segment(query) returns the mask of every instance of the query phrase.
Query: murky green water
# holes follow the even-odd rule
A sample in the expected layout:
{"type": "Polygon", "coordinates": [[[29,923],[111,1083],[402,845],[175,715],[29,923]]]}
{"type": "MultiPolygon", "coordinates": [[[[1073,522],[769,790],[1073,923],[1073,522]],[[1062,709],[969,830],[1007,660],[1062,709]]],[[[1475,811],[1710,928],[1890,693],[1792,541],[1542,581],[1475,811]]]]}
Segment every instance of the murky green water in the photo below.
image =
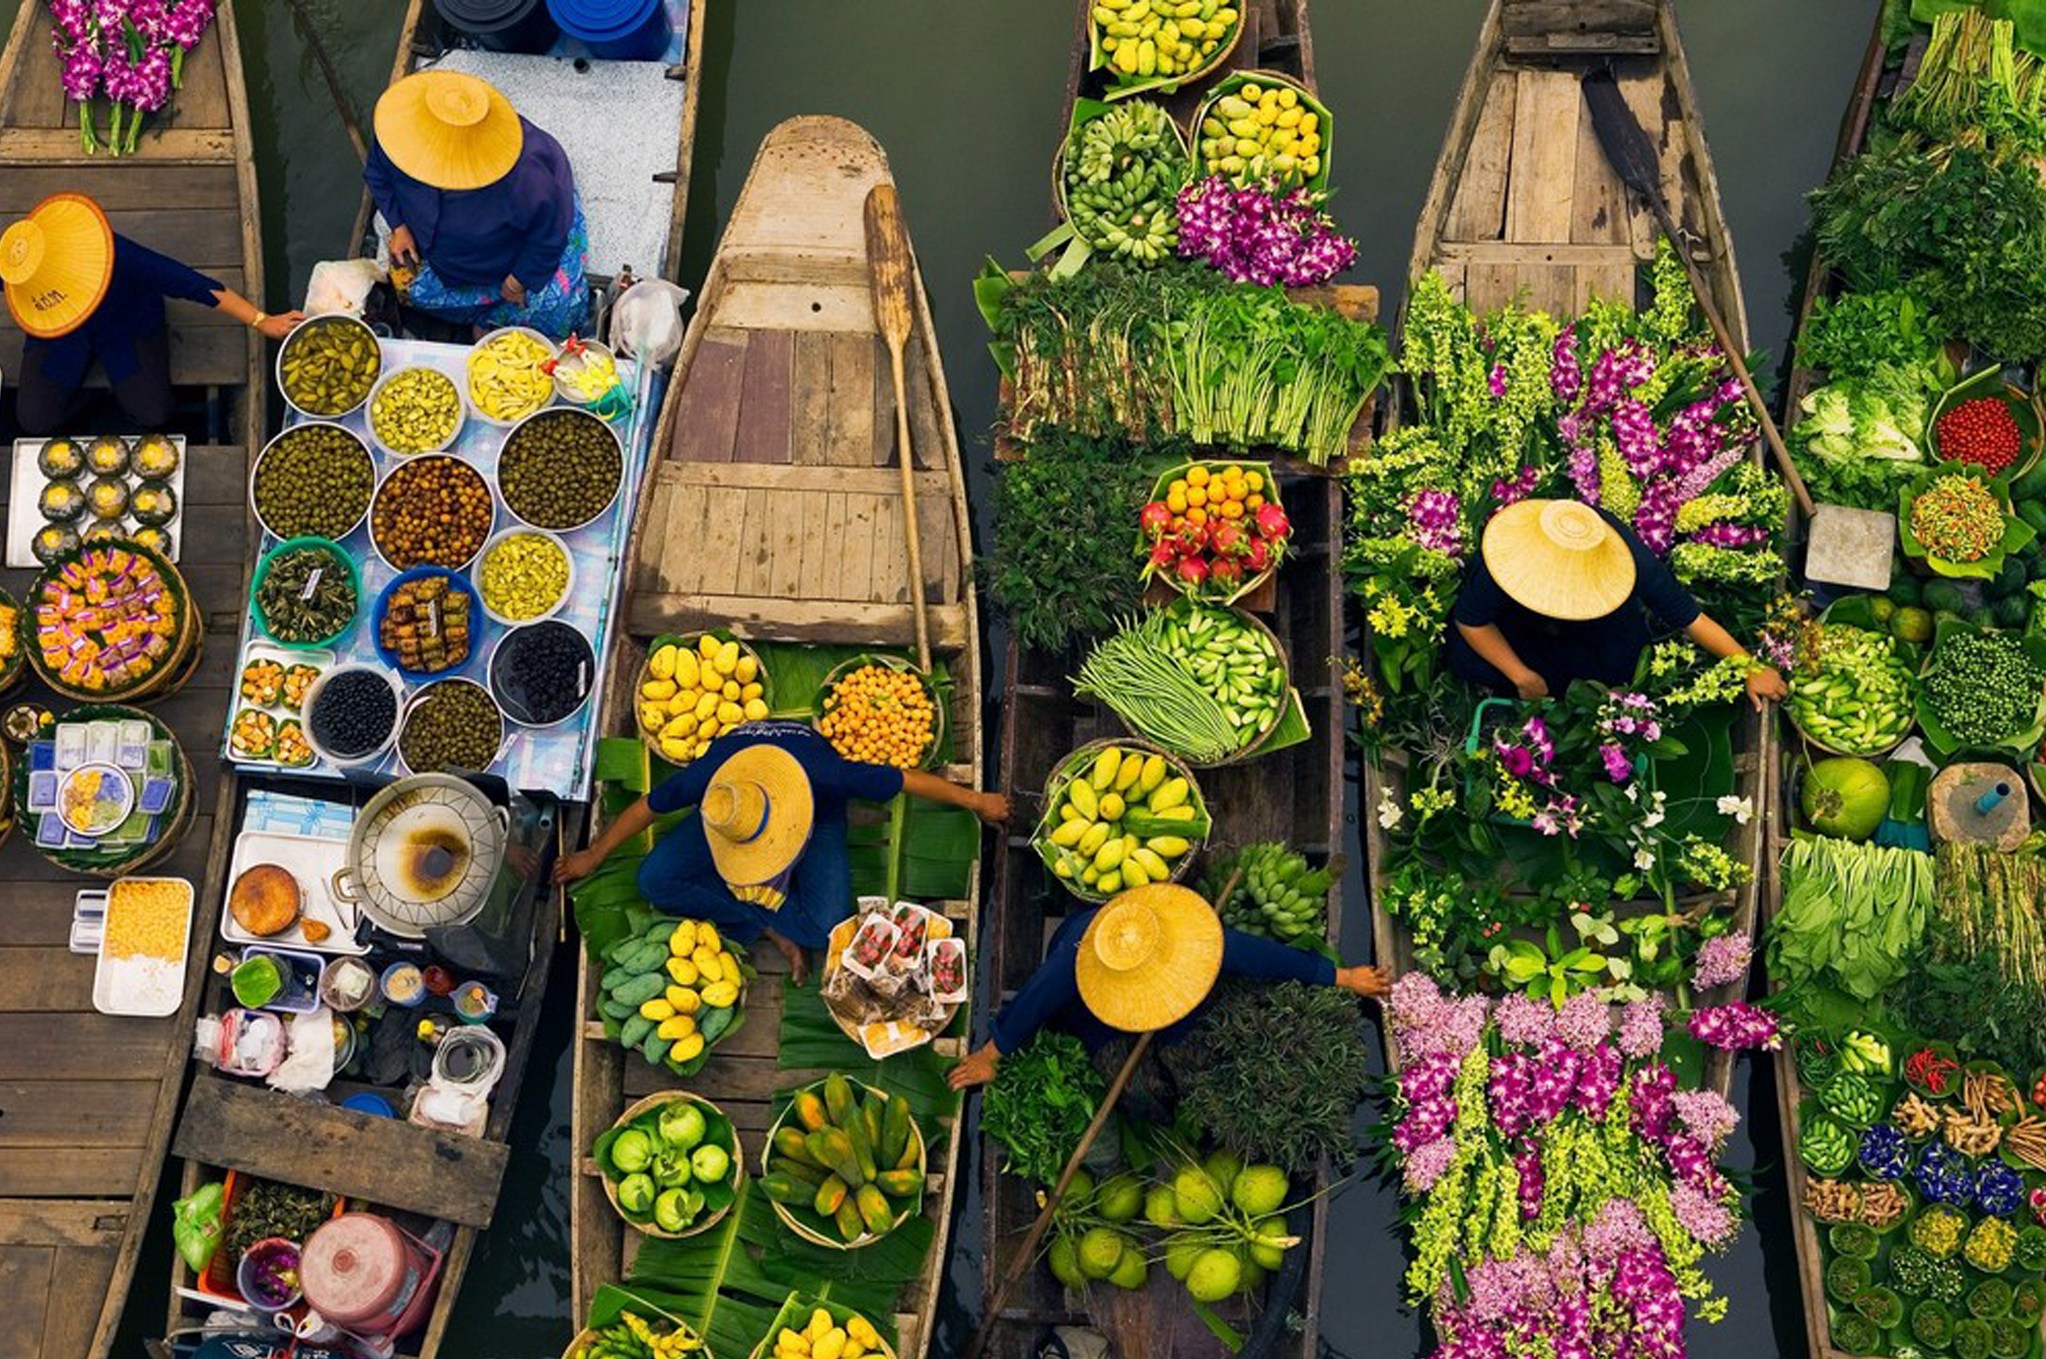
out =
{"type": "MultiPolygon", "coordinates": [[[[1061,109],[1071,9],[1059,0],[1000,5],[989,0],[712,0],[684,282],[700,279],[759,139],[778,120],[800,113],[837,113],[867,125],[890,150],[928,284],[977,494],[987,486],[985,430],[993,414],[994,375],[965,283],[988,252],[1011,261],[1047,226],[1046,173],[1061,109]]],[[[1742,264],[1753,344],[1782,352],[1792,278],[1783,260],[1803,222],[1802,192],[1823,175],[1873,12],[1868,0],[1684,0],[1687,46],[1742,264]]],[[[1381,283],[1395,303],[1411,233],[1484,0],[1318,0],[1313,13],[1321,91],[1343,125],[1336,158],[1337,214],[1362,244],[1356,280],[1381,283]]],[[[495,1230],[479,1252],[446,1353],[452,1359],[539,1359],[557,1354],[566,1338],[566,1200],[570,989],[559,986],[514,1131],[515,1154],[495,1230]]],[[[356,162],[287,0],[238,0],[258,145],[271,305],[298,295],[314,262],[342,250],[357,201],[356,162]]],[[[1801,1354],[1805,1348],[1779,1161],[1773,1089],[1743,1064],[1739,1100],[1756,1135],[1734,1149],[1739,1166],[1758,1170],[1757,1228],[1712,1271],[1734,1303],[1729,1321],[1694,1335],[1695,1355],[1801,1354]]],[[[1416,1353],[1418,1324],[1398,1309],[1400,1258],[1389,1195],[1367,1181],[1337,1199],[1323,1334],[1344,1355],[1416,1353]]],[[[366,111],[388,74],[404,0],[304,0],[357,105],[366,111]]],[[[159,1325],[168,1241],[157,1230],[139,1276],[121,1353],[159,1325]]],[[[967,1305],[978,1305],[978,1232],[961,1231],[955,1273],[967,1305]]],[[[1366,912],[1353,896],[1349,947],[1360,957],[1368,942],[1366,912]]],[[[964,1345],[964,1313],[955,1313],[939,1336],[939,1354],[964,1345]]],[[[20,0],[0,0],[0,18],[10,18],[20,0]]]]}

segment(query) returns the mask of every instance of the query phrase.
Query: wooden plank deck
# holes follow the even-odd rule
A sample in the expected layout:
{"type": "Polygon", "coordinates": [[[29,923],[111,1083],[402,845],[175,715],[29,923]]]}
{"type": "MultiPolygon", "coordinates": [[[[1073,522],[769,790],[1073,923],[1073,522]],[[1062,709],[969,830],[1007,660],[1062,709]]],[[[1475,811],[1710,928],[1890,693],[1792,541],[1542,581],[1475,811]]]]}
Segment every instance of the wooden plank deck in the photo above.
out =
{"type": "MultiPolygon", "coordinates": [[[[903,648],[915,643],[893,388],[873,317],[863,222],[867,190],[890,177],[884,152],[865,132],[837,118],[797,118],[775,129],[761,148],[720,245],[670,387],[628,555],[627,634],[611,660],[604,731],[634,733],[633,693],[648,641],[658,633],[728,625],[749,638],[903,648]]],[[[929,311],[914,271],[916,333],[905,362],[915,486],[932,647],[954,676],[952,729],[963,744],[946,776],[977,786],[981,772],[979,644],[964,477],[942,370],[931,360],[929,311]]],[[[786,962],[772,949],[754,953],[761,974],[746,998],[748,1021],[687,1084],[725,1109],[745,1133],[766,1130],[772,1094],[815,1076],[775,1067],[786,962]]],[[[585,961],[580,973],[573,1139],[586,1148],[632,1098],[680,1083],[606,1040],[596,1009],[599,972],[585,961]]],[[[571,1196],[573,1308],[580,1317],[598,1286],[621,1277],[640,1239],[611,1210],[593,1166],[578,1172],[571,1196]]],[[[902,1359],[922,1359],[943,1269],[960,1138],[958,1127],[932,1146],[926,1204],[939,1232],[928,1264],[897,1317],[902,1359]]],[[[970,904],[951,910],[975,943],[970,904]]]]}

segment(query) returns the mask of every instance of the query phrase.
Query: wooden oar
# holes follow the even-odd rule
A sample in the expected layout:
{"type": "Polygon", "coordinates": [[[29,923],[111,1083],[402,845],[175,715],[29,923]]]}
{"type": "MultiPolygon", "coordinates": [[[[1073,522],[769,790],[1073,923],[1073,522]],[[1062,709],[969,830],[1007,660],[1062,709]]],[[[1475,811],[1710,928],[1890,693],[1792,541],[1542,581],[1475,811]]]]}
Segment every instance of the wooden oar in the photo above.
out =
{"type": "Polygon", "coordinates": [[[303,0],[288,0],[298,27],[306,39],[359,161],[367,163],[367,147],[355,110],[343,89],[341,80],[303,0]]]}
{"type": "Polygon", "coordinates": [[[1607,159],[1628,189],[1643,199],[1683,265],[1695,299],[1744,392],[1780,470],[1806,518],[1814,512],[1813,500],[1722,316],[1711,295],[1710,286],[1686,245],[1684,235],[1660,189],[1661,167],[1659,155],[1620,90],[1610,65],[1587,72],[1581,82],[1595,133],[1607,159]]]}
{"type": "Polygon", "coordinates": [[[915,485],[915,471],[905,388],[905,346],[913,330],[910,296],[911,255],[894,185],[882,182],[871,189],[864,203],[864,219],[873,303],[878,329],[889,351],[894,392],[906,544],[920,669],[928,676],[932,667],[915,485]]]}

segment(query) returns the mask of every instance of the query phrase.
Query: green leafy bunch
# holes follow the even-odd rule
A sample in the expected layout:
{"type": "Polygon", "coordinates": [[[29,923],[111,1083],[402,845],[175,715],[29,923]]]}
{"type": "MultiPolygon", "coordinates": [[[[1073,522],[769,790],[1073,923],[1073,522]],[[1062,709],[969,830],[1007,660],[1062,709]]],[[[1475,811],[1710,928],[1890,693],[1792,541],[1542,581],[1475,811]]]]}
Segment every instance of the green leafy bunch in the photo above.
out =
{"type": "Polygon", "coordinates": [[[1055,651],[1114,630],[1117,619],[1137,609],[1142,591],[1138,570],[1126,555],[1153,480],[1132,446],[1120,439],[1059,432],[1042,435],[1022,461],[1002,465],[997,485],[994,551],[982,569],[989,595],[1023,645],[1055,651]]]}
{"type": "Polygon", "coordinates": [[[1008,1172],[1039,1183],[1054,1184],[1105,1095],[1105,1084],[1077,1037],[1044,1030],[1022,1047],[1004,1057],[985,1096],[982,1111],[982,1130],[1004,1148],[1008,1172]]]}

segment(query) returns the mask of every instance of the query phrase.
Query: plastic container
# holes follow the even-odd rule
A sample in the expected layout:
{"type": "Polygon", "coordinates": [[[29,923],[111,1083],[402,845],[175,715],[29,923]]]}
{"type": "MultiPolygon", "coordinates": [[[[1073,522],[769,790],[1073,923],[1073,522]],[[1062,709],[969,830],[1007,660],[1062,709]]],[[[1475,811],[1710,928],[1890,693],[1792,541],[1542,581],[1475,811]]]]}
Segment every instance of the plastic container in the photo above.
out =
{"type": "Polygon", "coordinates": [[[404,571],[390,581],[379,594],[371,614],[371,637],[377,653],[387,666],[410,678],[429,679],[463,670],[475,660],[481,648],[483,630],[480,624],[482,609],[479,593],[466,574],[436,566],[419,566],[404,571]],[[393,596],[401,586],[440,577],[448,582],[452,590],[467,597],[470,607],[469,650],[461,661],[439,670],[414,669],[404,665],[396,652],[386,647],[383,640],[383,624],[393,596]]]}
{"type": "Polygon", "coordinates": [[[372,1341],[402,1335],[423,1320],[434,1292],[431,1286],[438,1273],[440,1255],[384,1217],[366,1212],[348,1212],[321,1225],[309,1236],[302,1255],[300,1277],[307,1303],[328,1322],[372,1341]]]}
{"type": "Polygon", "coordinates": [[[389,672],[380,667],[361,663],[340,665],[325,672],[309,686],[305,700],[303,729],[308,744],[322,761],[341,769],[353,768],[375,763],[391,749],[397,738],[404,700],[402,686],[389,672]],[[349,672],[366,672],[376,676],[393,690],[394,698],[393,719],[390,730],[379,745],[367,753],[344,759],[322,745],[316,736],[311,718],[316,709],[317,701],[326,686],[338,676],[349,672]]]}
{"type": "Polygon", "coordinates": [[[468,44],[485,51],[545,56],[560,33],[543,0],[435,0],[435,8],[448,36],[466,39],[468,44]]]}
{"type": "Polygon", "coordinates": [[[389,1101],[381,1095],[366,1091],[353,1094],[341,1101],[341,1107],[374,1117],[391,1118],[396,1117],[396,1111],[389,1101]]]}
{"type": "Polygon", "coordinates": [[[364,1007],[378,992],[378,977],[375,971],[358,957],[344,956],[331,959],[323,970],[318,989],[320,1000],[337,1013],[351,1013],[364,1007]]]}
{"type": "Polygon", "coordinates": [[[284,1013],[310,1013],[321,1008],[318,992],[319,981],[326,961],[318,954],[291,949],[251,946],[243,951],[243,967],[253,961],[266,958],[271,959],[278,970],[281,987],[275,995],[257,1008],[284,1013]]]}
{"type": "Polygon", "coordinates": [[[426,992],[419,968],[413,963],[401,961],[393,963],[385,969],[380,979],[379,992],[387,1003],[403,1008],[415,1008],[423,1002],[426,992]]]}
{"type": "Polygon", "coordinates": [[[469,569],[470,579],[485,615],[493,621],[509,628],[545,621],[557,615],[574,594],[577,581],[574,555],[560,535],[551,531],[535,528],[521,523],[499,531],[488,540],[469,569]],[[505,616],[493,610],[483,589],[482,574],[493,550],[506,541],[521,536],[544,538],[554,544],[567,562],[568,576],[561,594],[547,610],[530,618],[514,619],[505,616]]]}
{"type": "Polygon", "coordinates": [[[298,1244],[282,1237],[273,1237],[260,1240],[250,1245],[236,1266],[236,1287],[241,1296],[252,1306],[265,1313],[288,1310],[301,1300],[301,1294],[294,1288],[284,1291],[263,1289],[256,1272],[270,1257],[277,1257],[278,1266],[295,1274],[299,1256],[298,1244]]]}
{"type": "Polygon", "coordinates": [[[297,650],[309,650],[327,647],[349,633],[362,613],[360,574],[348,553],[332,540],[318,537],[301,537],[283,541],[259,562],[252,581],[249,598],[251,614],[259,629],[276,645],[297,650]],[[279,554],[306,549],[321,549],[346,572],[356,596],[356,609],[341,627],[328,636],[300,642],[286,641],[272,631],[259,601],[261,590],[279,554]]]}
{"type": "Polygon", "coordinates": [[[471,980],[463,983],[452,992],[451,999],[456,1016],[465,1024],[485,1024],[496,1014],[500,998],[480,982],[471,980]]]}
{"type": "Polygon", "coordinates": [[[585,42],[594,58],[615,61],[658,61],[665,54],[671,34],[663,0],[547,0],[548,13],[564,35],[585,42]]]}
{"type": "Polygon", "coordinates": [[[435,1050],[431,1072],[431,1083],[454,1089],[486,1094],[494,1086],[504,1071],[506,1051],[503,1043],[492,1030],[480,1024],[457,1028],[445,1036],[435,1050]]]}

